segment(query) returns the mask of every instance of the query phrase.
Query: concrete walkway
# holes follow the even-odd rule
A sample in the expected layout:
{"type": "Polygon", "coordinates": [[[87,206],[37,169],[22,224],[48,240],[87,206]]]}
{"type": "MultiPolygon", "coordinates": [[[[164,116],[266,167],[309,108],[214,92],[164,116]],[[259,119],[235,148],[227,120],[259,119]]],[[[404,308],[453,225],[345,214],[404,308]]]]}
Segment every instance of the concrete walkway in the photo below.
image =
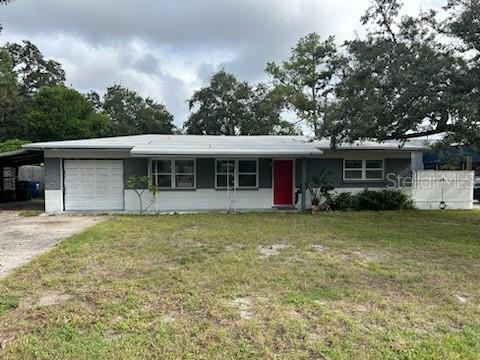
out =
{"type": "Polygon", "coordinates": [[[68,237],[102,221],[108,217],[80,216],[48,216],[44,215],[29,217],[25,217],[19,216],[19,211],[0,211],[0,278],[5,276],[14,269],[24,264],[34,257],[47,251],[68,237]]]}

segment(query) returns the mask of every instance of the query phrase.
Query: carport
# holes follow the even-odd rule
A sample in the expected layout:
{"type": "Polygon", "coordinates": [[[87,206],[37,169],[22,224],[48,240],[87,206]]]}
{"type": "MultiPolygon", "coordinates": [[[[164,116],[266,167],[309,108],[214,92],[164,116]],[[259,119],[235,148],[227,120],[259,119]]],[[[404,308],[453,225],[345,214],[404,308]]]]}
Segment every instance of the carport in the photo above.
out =
{"type": "MultiPolygon", "coordinates": [[[[18,187],[18,181],[19,167],[27,165],[38,165],[44,162],[44,158],[43,151],[28,150],[27,149],[9,152],[0,153],[0,203],[7,203],[16,202],[18,199],[17,193],[18,187]]],[[[0,209],[5,207],[3,204],[0,209]]]]}

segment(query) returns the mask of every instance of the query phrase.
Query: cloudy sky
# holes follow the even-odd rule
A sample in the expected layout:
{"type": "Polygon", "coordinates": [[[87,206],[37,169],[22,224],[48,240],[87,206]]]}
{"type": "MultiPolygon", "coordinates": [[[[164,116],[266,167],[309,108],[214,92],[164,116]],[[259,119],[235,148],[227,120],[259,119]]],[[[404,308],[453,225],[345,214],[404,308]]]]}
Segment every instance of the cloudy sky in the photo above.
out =
{"type": "MultiPolygon", "coordinates": [[[[106,86],[119,83],[166,104],[170,111],[175,114],[177,126],[182,124],[188,112],[186,101],[194,91],[207,83],[210,75],[215,71],[222,68],[235,74],[241,79],[252,81],[265,80],[264,67],[268,60],[280,61],[288,57],[290,49],[300,37],[310,32],[317,32],[323,36],[336,35],[338,43],[360,32],[359,19],[369,4],[369,0],[115,0],[16,0],[8,5],[0,7],[0,19],[4,29],[0,36],[0,44],[27,39],[36,44],[46,56],[61,62],[67,74],[67,83],[84,92],[91,90],[103,92],[106,86]]],[[[406,12],[414,14],[420,10],[445,4],[446,0],[404,0],[406,12]]]]}

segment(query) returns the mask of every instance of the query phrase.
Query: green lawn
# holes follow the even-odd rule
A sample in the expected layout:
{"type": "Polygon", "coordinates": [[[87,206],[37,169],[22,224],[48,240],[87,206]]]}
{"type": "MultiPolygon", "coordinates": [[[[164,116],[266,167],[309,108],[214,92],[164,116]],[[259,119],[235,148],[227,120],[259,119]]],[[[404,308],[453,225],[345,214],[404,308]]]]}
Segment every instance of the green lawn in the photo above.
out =
{"type": "Polygon", "coordinates": [[[315,359],[319,358],[334,359],[478,359],[480,352],[480,212],[429,212],[407,211],[384,213],[356,212],[320,214],[241,214],[237,215],[205,214],[175,216],[115,217],[69,240],[0,282],[0,358],[27,359],[31,358],[120,359],[141,358],[186,359],[315,359]]]}

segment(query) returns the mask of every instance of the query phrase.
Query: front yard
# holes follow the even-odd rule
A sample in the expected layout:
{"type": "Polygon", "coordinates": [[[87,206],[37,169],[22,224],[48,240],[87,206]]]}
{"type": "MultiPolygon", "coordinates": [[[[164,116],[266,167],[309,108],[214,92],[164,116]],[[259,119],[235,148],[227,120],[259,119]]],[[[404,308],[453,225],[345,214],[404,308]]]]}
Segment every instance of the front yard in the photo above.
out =
{"type": "Polygon", "coordinates": [[[70,239],[0,282],[0,358],[73,358],[88,359],[119,358],[266,359],[273,358],[312,359],[477,358],[480,351],[480,212],[429,212],[407,211],[386,213],[333,213],[314,216],[303,214],[248,214],[232,215],[208,214],[150,217],[122,216],[113,218],[70,239]]]}

